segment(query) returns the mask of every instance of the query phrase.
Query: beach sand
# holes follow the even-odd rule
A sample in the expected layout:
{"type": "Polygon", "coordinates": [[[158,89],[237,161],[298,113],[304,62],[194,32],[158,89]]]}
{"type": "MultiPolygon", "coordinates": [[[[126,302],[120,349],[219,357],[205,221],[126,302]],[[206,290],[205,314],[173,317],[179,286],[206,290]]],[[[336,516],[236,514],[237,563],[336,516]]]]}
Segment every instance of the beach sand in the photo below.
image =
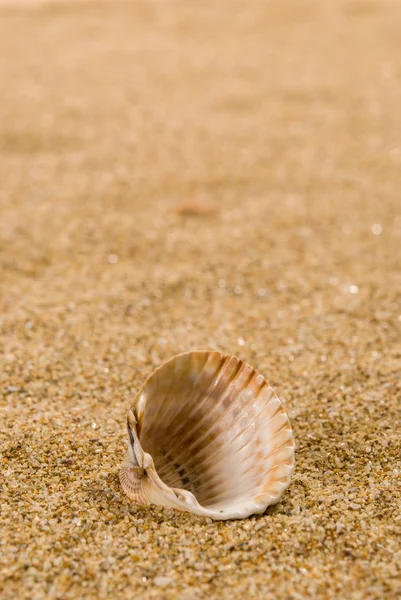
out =
{"type": "Polygon", "coordinates": [[[140,599],[395,599],[400,595],[400,354],[401,170],[401,5],[400,1],[215,1],[3,2],[0,8],[1,63],[0,68],[0,420],[0,594],[3,600],[140,599]],[[201,347],[238,355],[266,376],[287,408],[296,441],[296,467],[290,488],[268,513],[241,521],[212,522],[173,511],[131,505],[119,486],[118,469],[126,450],[125,415],[140,384],[160,362],[180,352],[201,347]]]}

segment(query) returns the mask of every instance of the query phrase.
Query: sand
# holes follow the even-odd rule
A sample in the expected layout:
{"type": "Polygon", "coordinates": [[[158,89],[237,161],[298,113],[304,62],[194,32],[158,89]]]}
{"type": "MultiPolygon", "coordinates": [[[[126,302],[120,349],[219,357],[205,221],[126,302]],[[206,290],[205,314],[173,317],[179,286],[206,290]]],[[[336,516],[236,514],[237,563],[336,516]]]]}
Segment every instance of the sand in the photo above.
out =
{"type": "Polygon", "coordinates": [[[1,323],[0,420],[1,481],[0,492],[0,594],[3,599],[183,599],[395,599],[400,592],[400,349],[401,148],[401,2],[383,0],[319,1],[143,1],[133,2],[9,3],[0,7],[0,255],[1,323]],[[297,442],[296,467],[289,491],[265,515],[233,522],[212,522],[173,511],[132,506],[119,487],[118,470],[126,449],[125,414],[137,389],[153,368],[175,353],[205,347],[238,355],[263,373],[285,403],[297,442]]]}

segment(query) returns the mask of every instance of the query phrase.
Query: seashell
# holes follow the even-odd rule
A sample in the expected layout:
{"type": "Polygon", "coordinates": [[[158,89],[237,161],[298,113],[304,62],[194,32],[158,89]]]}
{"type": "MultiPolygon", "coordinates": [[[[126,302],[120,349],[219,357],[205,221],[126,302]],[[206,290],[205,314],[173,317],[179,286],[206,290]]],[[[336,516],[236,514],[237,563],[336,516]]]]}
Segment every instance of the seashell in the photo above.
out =
{"type": "Polygon", "coordinates": [[[280,401],[263,376],[235,356],[225,356],[215,351],[195,351],[178,355],[164,363],[152,373],[138,393],[127,416],[128,438],[128,451],[120,470],[120,480],[123,489],[130,499],[141,504],[155,504],[221,520],[247,517],[252,514],[263,513],[268,506],[277,502],[289,485],[294,463],[294,441],[288,417],[280,401]]]}

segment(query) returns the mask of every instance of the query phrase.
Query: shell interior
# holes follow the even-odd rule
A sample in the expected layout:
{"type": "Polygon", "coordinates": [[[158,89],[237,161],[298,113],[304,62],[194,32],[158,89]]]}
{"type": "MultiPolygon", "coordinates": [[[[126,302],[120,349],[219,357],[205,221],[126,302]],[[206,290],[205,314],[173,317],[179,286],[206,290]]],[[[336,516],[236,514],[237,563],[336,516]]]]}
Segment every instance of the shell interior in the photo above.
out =
{"type": "Polygon", "coordinates": [[[237,518],[264,511],[268,505],[276,503],[289,484],[294,462],[294,444],[289,420],[279,399],[263,377],[234,355],[225,357],[217,352],[190,352],[173,358],[165,363],[150,376],[136,398],[128,425],[130,434],[129,451],[120,475],[123,487],[130,497],[137,501],[154,502],[218,519],[237,518]],[[129,468],[143,469],[131,474],[131,484],[135,475],[137,487],[135,494],[129,486],[129,468]]]}

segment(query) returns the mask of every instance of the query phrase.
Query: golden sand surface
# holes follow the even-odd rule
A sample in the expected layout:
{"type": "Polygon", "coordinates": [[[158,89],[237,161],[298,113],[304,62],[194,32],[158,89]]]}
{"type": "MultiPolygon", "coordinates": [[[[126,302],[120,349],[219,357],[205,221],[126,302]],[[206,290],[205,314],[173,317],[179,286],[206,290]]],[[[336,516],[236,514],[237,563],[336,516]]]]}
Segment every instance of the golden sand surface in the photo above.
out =
{"type": "Polygon", "coordinates": [[[400,592],[400,352],[396,342],[400,335],[401,157],[401,3],[397,0],[212,1],[206,0],[4,3],[0,10],[0,343],[1,359],[0,380],[0,595],[3,600],[136,599],[395,599],[400,592]],[[240,356],[265,375],[286,406],[296,436],[296,468],[289,491],[266,514],[240,521],[212,522],[165,509],[132,506],[119,486],[118,469],[126,450],[125,414],[139,386],[156,365],[178,352],[207,347],[240,356]]]}

